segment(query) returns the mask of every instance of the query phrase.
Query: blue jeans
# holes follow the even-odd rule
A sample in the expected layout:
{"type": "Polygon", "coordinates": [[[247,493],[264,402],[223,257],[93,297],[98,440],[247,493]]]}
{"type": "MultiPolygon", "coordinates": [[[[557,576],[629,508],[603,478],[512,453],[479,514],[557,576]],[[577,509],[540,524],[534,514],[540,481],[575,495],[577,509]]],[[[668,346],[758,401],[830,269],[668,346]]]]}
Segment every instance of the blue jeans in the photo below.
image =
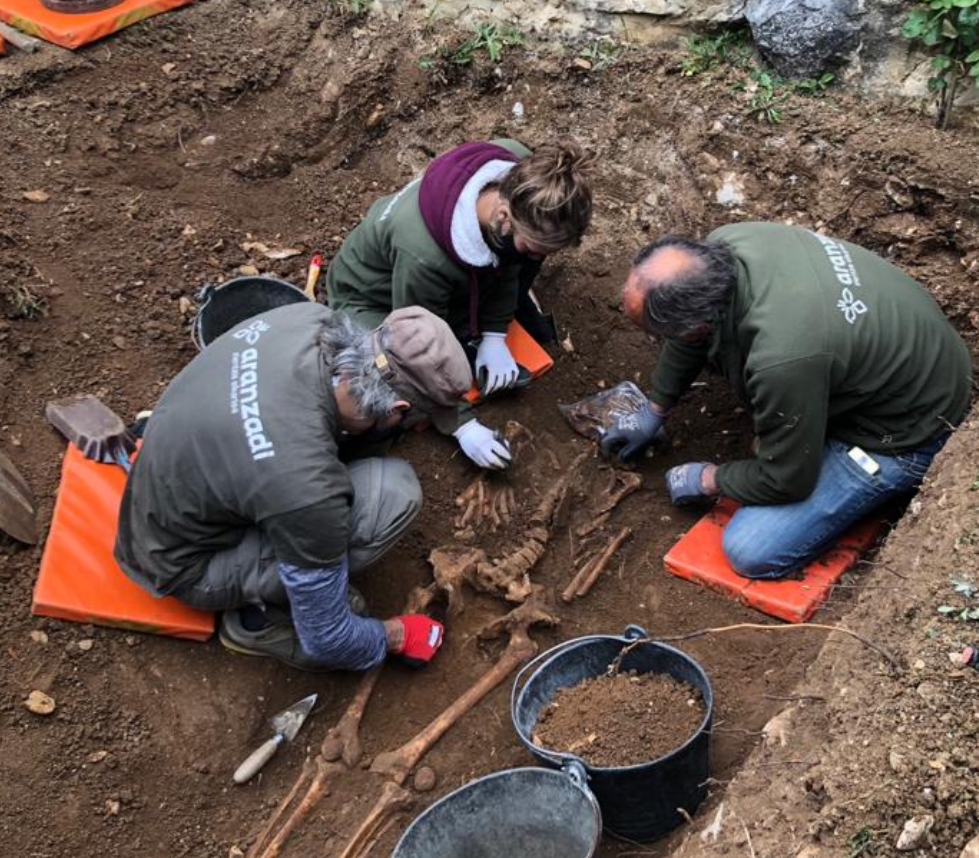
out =
{"type": "Polygon", "coordinates": [[[912,492],[919,486],[935,455],[948,438],[946,434],[913,451],[895,456],[869,453],[880,467],[875,475],[869,474],[847,455],[851,445],[829,439],[824,448],[823,462],[817,484],[811,495],[803,501],[781,505],[743,507],[736,512],[723,532],[723,551],[729,562],[738,574],[748,578],[772,579],[781,577],[803,567],[818,556],[855,523],[892,498],[912,492]]]}

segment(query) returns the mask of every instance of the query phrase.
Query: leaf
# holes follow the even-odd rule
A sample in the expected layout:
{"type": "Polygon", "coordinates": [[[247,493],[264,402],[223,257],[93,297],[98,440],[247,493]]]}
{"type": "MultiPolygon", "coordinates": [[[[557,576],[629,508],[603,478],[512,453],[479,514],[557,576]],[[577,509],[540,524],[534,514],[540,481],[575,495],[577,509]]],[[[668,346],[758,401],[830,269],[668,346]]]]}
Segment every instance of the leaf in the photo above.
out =
{"type": "Polygon", "coordinates": [[[949,57],[942,55],[934,57],[931,61],[931,67],[934,69],[939,71],[947,69],[952,66],[952,61],[949,57]]]}
{"type": "Polygon", "coordinates": [[[942,19],[941,30],[943,36],[950,39],[957,39],[959,35],[959,32],[953,24],[948,18],[942,19]]]}
{"type": "Polygon", "coordinates": [[[975,6],[979,3],[979,0],[952,0],[952,5],[959,8],[967,8],[975,6]]]}
{"type": "Polygon", "coordinates": [[[937,612],[944,615],[950,614],[958,610],[956,607],[947,605],[942,605],[937,607],[937,612]]]}
{"type": "Polygon", "coordinates": [[[970,596],[976,591],[976,586],[970,582],[962,579],[953,579],[950,580],[952,581],[954,592],[970,596]]]}
{"type": "Polygon", "coordinates": [[[925,10],[914,10],[905,21],[902,27],[902,34],[905,38],[912,39],[919,38],[928,27],[929,23],[929,13],[925,10]]]}
{"type": "Polygon", "coordinates": [[[959,12],[958,19],[959,27],[974,28],[979,21],[979,5],[971,8],[963,9],[959,12]]]}

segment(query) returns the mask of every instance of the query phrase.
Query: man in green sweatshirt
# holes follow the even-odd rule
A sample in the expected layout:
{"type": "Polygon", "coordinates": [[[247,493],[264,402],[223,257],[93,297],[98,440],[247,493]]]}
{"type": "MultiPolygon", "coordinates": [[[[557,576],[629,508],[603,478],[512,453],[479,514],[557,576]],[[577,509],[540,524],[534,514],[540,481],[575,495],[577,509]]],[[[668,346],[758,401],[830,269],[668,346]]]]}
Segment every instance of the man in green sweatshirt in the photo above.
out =
{"type": "Polygon", "coordinates": [[[971,358],[968,349],[925,289],[890,263],[856,245],[779,223],[743,223],[718,228],[703,243],[666,235],[638,254],[622,294],[627,315],[648,333],[663,339],[647,408],[619,416],[602,441],[604,453],[628,460],[647,446],[701,370],[708,367],[726,378],[749,408],[758,442],[754,457],[722,464],[690,463],[669,470],[666,481],[673,501],[678,507],[720,494],[743,503],[724,532],[724,552],[736,571],[746,577],[778,578],[808,563],[855,522],[891,498],[914,490],[951,431],[965,416],[970,400],[971,358]]]}

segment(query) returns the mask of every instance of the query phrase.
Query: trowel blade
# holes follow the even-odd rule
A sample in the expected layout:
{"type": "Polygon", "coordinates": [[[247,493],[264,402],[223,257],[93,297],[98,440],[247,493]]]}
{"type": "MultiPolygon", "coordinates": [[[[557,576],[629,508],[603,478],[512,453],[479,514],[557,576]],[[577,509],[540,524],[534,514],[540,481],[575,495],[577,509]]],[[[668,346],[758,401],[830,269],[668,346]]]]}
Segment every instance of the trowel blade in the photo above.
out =
{"type": "Polygon", "coordinates": [[[287,741],[293,740],[317,701],[317,694],[312,694],[296,703],[274,716],[271,721],[272,726],[276,733],[282,734],[287,741]]]}

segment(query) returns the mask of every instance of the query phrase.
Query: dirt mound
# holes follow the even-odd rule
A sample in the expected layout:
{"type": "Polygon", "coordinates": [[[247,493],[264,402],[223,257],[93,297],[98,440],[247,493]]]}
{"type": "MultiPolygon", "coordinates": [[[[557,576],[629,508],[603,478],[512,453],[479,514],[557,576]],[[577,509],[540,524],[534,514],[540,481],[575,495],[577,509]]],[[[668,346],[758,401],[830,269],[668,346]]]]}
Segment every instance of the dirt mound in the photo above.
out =
{"type": "Polygon", "coordinates": [[[591,765],[601,767],[620,767],[648,763],[682,746],[693,734],[703,720],[705,712],[701,696],[696,689],[665,674],[627,672],[587,679],[577,685],[559,690],[540,716],[532,740],[541,747],[575,754],[591,765]]]}
{"type": "MultiPolygon", "coordinates": [[[[250,266],[301,283],[309,251],[333,252],[377,196],[405,184],[436,153],[464,140],[509,134],[533,143],[571,133],[597,152],[595,223],[581,247],[548,260],[537,289],[571,350],[555,349],[556,368],[524,394],[480,409],[493,426],[516,418],[535,434],[531,459],[510,479],[518,509],[527,511],[578,453],[594,449],[563,423],[556,407],[628,378],[642,383],[655,351],[618,313],[618,289],[636,247],[660,231],[700,233],[734,219],[781,219],[818,227],[886,253],[928,285],[973,346],[979,327],[974,287],[979,247],[973,172],[979,153],[975,138],[940,135],[916,117],[834,96],[818,102],[792,96],[779,126],[759,126],[725,77],[683,78],[676,57],[635,51],[604,73],[583,75],[570,54],[510,50],[498,66],[481,57],[447,81],[419,68],[417,60],[441,37],[419,23],[333,14],[334,5],[291,0],[211,0],[140,24],[77,55],[9,56],[0,61],[0,288],[6,320],[0,322],[0,444],[31,482],[48,524],[63,444],[42,419],[46,400],[71,393],[93,392],[127,417],[148,406],[194,353],[186,326],[196,291],[250,266]],[[735,180],[744,200],[734,209],[717,203],[717,191],[735,180]],[[256,246],[299,248],[298,257],[276,261],[256,246]],[[23,196],[37,189],[48,195],[41,203],[23,196]]],[[[0,679],[0,743],[5,755],[0,836],[11,855],[224,856],[246,847],[350,698],[356,677],[306,675],[206,646],[31,618],[27,612],[40,552],[5,544],[0,596],[7,667],[0,679]],[[233,790],[229,774],[267,731],[268,716],[315,690],[323,701],[298,743],[285,748],[252,785],[233,790]],[[22,704],[35,689],[55,698],[55,712],[36,716],[22,704]]],[[[644,487],[623,501],[599,541],[623,526],[634,532],[588,597],[560,607],[561,629],[537,635],[543,645],[590,632],[616,633],[634,621],[661,635],[758,619],[753,612],[662,573],[661,556],[695,516],[672,509],[662,488],[663,469],[683,461],[727,459],[747,452],[751,426],[723,385],[707,378],[670,419],[674,446],[641,463],[644,487]]],[[[713,751],[713,807],[822,644],[818,636],[776,642],[762,633],[745,633],[729,646],[698,638],[688,648],[709,673],[717,699],[713,751]]],[[[383,674],[361,730],[368,758],[406,741],[475,680],[495,653],[474,632],[503,609],[489,597],[469,595],[436,662],[422,674],[391,666],[383,674]]],[[[427,499],[418,525],[396,554],[359,582],[376,614],[395,613],[412,587],[430,579],[430,549],[453,541],[454,499],[473,479],[473,471],[442,439],[427,435],[412,438],[398,451],[417,467],[427,499]]],[[[500,688],[427,756],[439,782],[427,801],[479,774],[529,762],[506,717],[506,689],[500,688]]],[[[337,855],[379,790],[369,771],[350,771],[287,849],[337,855]]],[[[533,577],[556,603],[579,545],[568,529],[558,529],[533,577]]],[[[881,666],[862,656],[847,687],[861,708],[840,710],[840,723],[890,705],[891,696],[863,700],[881,666]]],[[[847,787],[849,752],[807,792],[818,799],[836,789],[850,821],[863,799],[847,787]]],[[[607,465],[594,456],[585,461],[571,501],[579,516],[608,484],[607,465]]],[[[960,769],[954,747],[915,770],[941,802],[942,773],[960,769]]],[[[492,557],[511,545],[527,523],[517,513],[509,526],[477,537],[492,557]]],[[[851,576],[819,617],[830,622],[848,609],[861,576],[851,576]]],[[[948,803],[935,827],[957,844],[966,831],[948,803]]],[[[885,638],[899,638],[928,611],[893,614],[885,638]]],[[[798,763],[763,769],[769,779],[796,779],[798,763]]],[[[942,655],[930,639],[921,644],[927,665],[942,655]]],[[[909,684],[883,689],[924,700],[909,684]]],[[[864,735],[875,749],[893,731],[864,735]]],[[[606,842],[603,856],[635,849],[606,842]]],[[[668,853],[670,839],[649,849],[650,856],[668,853]]],[[[389,848],[400,828],[394,827],[376,849],[389,848]]]]}

